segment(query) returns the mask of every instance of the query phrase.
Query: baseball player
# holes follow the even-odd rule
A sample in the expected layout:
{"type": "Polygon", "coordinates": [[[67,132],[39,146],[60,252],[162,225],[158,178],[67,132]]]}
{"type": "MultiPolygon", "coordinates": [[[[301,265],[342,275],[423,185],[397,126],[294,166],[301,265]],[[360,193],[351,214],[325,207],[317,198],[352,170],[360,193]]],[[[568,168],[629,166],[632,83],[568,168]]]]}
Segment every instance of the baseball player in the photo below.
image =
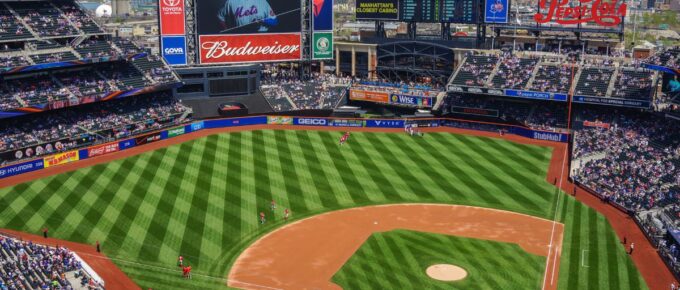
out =
{"type": "Polygon", "coordinates": [[[225,0],[223,7],[218,12],[217,16],[220,21],[221,29],[228,31],[234,29],[238,29],[242,33],[265,32],[269,31],[269,28],[278,24],[278,20],[276,15],[267,0],[225,0]]]}
{"type": "Polygon", "coordinates": [[[266,222],[265,215],[265,213],[264,212],[260,212],[259,216],[260,218],[260,223],[263,224],[266,222]]]}
{"type": "Polygon", "coordinates": [[[270,205],[271,211],[275,211],[276,208],[276,204],[274,200],[272,200],[270,205]]]}
{"type": "Polygon", "coordinates": [[[289,219],[290,212],[288,208],[287,207],[284,211],[284,219],[287,223],[288,217],[289,219]]]}
{"type": "Polygon", "coordinates": [[[339,144],[342,145],[347,141],[350,135],[350,132],[346,132],[341,138],[339,144]]]}

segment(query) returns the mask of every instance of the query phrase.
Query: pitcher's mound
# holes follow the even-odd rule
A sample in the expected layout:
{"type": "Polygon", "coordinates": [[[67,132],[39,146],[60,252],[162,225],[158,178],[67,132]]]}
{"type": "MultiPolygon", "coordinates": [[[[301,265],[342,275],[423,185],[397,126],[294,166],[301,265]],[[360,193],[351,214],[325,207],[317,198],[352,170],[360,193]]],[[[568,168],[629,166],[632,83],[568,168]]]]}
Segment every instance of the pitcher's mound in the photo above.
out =
{"type": "Polygon", "coordinates": [[[464,279],[467,275],[467,272],[462,268],[454,265],[448,264],[438,264],[430,266],[426,269],[426,273],[430,278],[442,281],[456,281],[464,279]]]}

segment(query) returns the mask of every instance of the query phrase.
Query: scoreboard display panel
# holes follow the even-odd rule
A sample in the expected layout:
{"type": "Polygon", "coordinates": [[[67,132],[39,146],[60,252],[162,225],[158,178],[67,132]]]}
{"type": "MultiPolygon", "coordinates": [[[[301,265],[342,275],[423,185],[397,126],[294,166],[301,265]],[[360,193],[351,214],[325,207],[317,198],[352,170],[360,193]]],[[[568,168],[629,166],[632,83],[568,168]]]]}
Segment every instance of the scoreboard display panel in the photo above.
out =
{"type": "Polygon", "coordinates": [[[463,23],[477,23],[477,0],[401,0],[399,17],[401,21],[408,22],[413,22],[436,23],[440,22],[463,23]]]}
{"type": "Polygon", "coordinates": [[[442,10],[441,8],[442,13],[441,22],[462,23],[477,23],[477,12],[479,8],[477,4],[477,0],[441,0],[442,10]]]}

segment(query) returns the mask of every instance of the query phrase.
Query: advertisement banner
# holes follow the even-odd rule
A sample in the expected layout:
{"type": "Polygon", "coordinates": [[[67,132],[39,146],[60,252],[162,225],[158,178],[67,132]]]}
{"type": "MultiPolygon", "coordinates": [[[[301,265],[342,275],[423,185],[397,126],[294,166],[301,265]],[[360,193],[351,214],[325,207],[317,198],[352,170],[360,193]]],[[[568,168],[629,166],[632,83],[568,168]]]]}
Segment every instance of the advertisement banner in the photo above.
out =
{"type": "Polygon", "coordinates": [[[173,65],[187,65],[186,41],[185,36],[161,36],[161,43],[162,55],[168,64],[173,65]]]}
{"type": "Polygon", "coordinates": [[[513,134],[533,139],[538,140],[546,141],[561,142],[563,143],[568,142],[568,134],[554,132],[540,131],[535,131],[530,129],[518,127],[509,127],[509,132],[513,134]]]}
{"type": "Polygon", "coordinates": [[[135,141],[136,145],[142,145],[156,142],[161,140],[161,132],[156,132],[158,133],[154,133],[140,136],[135,138],[135,141]]]}
{"type": "Polygon", "coordinates": [[[162,35],[185,35],[185,9],[184,0],[159,0],[160,33],[162,35]]]}
{"type": "Polygon", "coordinates": [[[365,124],[364,120],[346,119],[330,119],[332,120],[328,120],[328,126],[335,127],[363,127],[366,125],[365,124]]]}
{"type": "Polygon", "coordinates": [[[313,0],[312,6],[313,12],[313,31],[327,31],[332,32],[334,28],[334,21],[333,0],[313,0]]]}
{"type": "Polygon", "coordinates": [[[294,125],[309,126],[326,126],[328,125],[328,121],[327,119],[319,118],[293,118],[294,125]]]}
{"type": "Polygon", "coordinates": [[[399,0],[356,0],[355,4],[356,18],[358,20],[395,20],[395,21],[399,19],[399,0]]]}
{"type": "Polygon", "coordinates": [[[284,116],[268,116],[267,119],[267,124],[278,125],[293,125],[293,119],[292,117],[284,116]]]}
{"type": "Polygon", "coordinates": [[[508,0],[485,0],[485,23],[508,23],[508,18],[509,4],[508,0]]]}
{"type": "Polygon", "coordinates": [[[11,161],[23,159],[28,158],[39,157],[65,151],[68,148],[76,147],[78,145],[74,142],[68,139],[63,139],[58,141],[46,143],[41,144],[23,148],[5,152],[0,155],[0,160],[7,161],[11,162],[11,161]]]}
{"type": "Polygon", "coordinates": [[[106,144],[88,148],[88,158],[104,155],[116,152],[120,151],[119,150],[119,143],[109,143],[111,144],[106,144]]]}
{"type": "Polygon", "coordinates": [[[290,33],[286,34],[264,34],[242,35],[203,35],[199,36],[200,41],[199,46],[200,58],[200,62],[206,64],[219,64],[238,63],[261,62],[290,61],[299,60],[301,57],[301,38],[300,33],[290,33]]]}
{"type": "Polygon", "coordinates": [[[79,156],[78,151],[73,150],[75,151],[70,151],[49,156],[44,158],[44,167],[47,168],[64,164],[72,162],[77,161],[79,160],[79,156]]]}
{"type": "Polygon", "coordinates": [[[178,136],[185,134],[185,127],[177,127],[179,128],[174,128],[167,131],[167,137],[170,138],[178,136]]]}
{"type": "Polygon", "coordinates": [[[384,92],[376,92],[360,90],[352,89],[350,91],[350,100],[365,101],[384,103],[389,103],[389,94],[384,92]]]}
{"type": "Polygon", "coordinates": [[[512,97],[516,97],[529,99],[548,100],[562,101],[566,102],[568,97],[566,94],[553,93],[541,92],[526,91],[510,90],[505,90],[505,95],[512,97]]]}
{"type": "Polygon", "coordinates": [[[390,98],[390,104],[397,105],[402,105],[422,107],[433,107],[433,98],[429,97],[414,96],[398,94],[392,94],[390,98]]]}
{"type": "Polygon", "coordinates": [[[405,124],[404,120],[370,120],[370,119],[365,121],[365,127],[380,128],[404,128],[405,124]]]}
{"type": "Polygon", "coordinates": [[[236,126],[261,125],[267,124],[267,116],[259,116],[257,117],[249,117],[228,119],[203,121],[204,125],[206,129],[217,128],[229,127],[236,126]]]}
{"type": "Polygon", "coordinates": [[[650,101],[642,100],[621,99],[611,98],[594,97],[584,96],[573,96],[573,102],[580,103],[599,104],[617,106],[623,107],[644,108],[649,108],[651,105],[650,101]]]}
{"type": "Polygon", "coordinates": [[[610,124],[608,123],[603,122],[599,121],[592,122],[590,121],[584,121],[583,124],[584,126],[589,127],[594,127],[608,129],[610,128],[610,124]]]}
{"type": "Polygon", "coordinates": [[[186,126],[185,127],[186,134],[187,133],[193,132],[201,130],[205,128],[204,123],[204,121],[199,121],[186,126]]]}
{"type": "Polygon", "coordinates": [[[128,149],[136,146],[135,141],[134,139],[127,139],[129,140],[124,140],[119,142],[119,150],[123,150],[128,149]]]}
{"type": "Polygon", "coordinates": [[[470,115],[482,116],[495,117],[499,117],[499,112],[498,110],[490,109],[476,108],[462,107],[455,106],[451,107],[451,113],[470,115]]]}
{"type": "Polygon", "coordinates": [[[314,32],[313,37],[313,60],[328,59],[333,59],[334,55],[333,32],[314,32]]]}
{"type": "Polygon", "coordinates": [[[17,164],[1,168],[0,169],[0,178],[4,178],[34,171],[39,170],[44,168],[44,162],[43,158],[38,160],[35,160],[27,162],[17,164]]]}

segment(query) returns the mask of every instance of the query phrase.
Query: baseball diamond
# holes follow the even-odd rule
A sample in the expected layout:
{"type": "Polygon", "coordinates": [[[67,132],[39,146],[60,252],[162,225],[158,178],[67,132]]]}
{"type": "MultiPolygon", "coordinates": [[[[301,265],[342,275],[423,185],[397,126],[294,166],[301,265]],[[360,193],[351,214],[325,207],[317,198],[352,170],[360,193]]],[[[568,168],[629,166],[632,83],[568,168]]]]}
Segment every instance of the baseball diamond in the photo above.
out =
{"type": "Polygon", "coordinates": [[[518,0],[0,0],[0,290],[177,290],[202,289],[293,290],[449,290],[680,290],[680,7],[679,0],[518,0]]]}
{"type": "MultiPolygon", "coordinates": [[[[211,289],[229,286],[257,289],[270,289],[228,280],[227,274],[239,257],[265,236],[327,212],[373,205],[413,203],[455,204],[508,211],[564,224],[559,272],[552,284],[560,289],[647,289],[646,285],[605,218],[597,212],[558,190],[546,180],[552,160],[558,160],[562,150],[553,150],[549,142],[506,136],[513,141],[464,134],[430,133],[421,138],[414,138],[397,129],[382,129],[393,133],[353,132],[348,143],[339,147],[336,142],[342,133],[331,131],[274,130],[255,127],[251,130],[222,133],[213,130],[194,133],[140,147],[129,157],[123,152],[103,157],[96,165],[64,165],[62,173],[0,189],[2,207],[0,227],[35,233],[46,226],[53,237],[88,244],[102,240],[102,251],[143,289],[211,289]],[[193,268],[192,280],[180,279],[175,261],[180,254],[193,268]],[[268,217],[263,225],[258,219],[259,211],[268,217]],[[290,209],[290,219],[284,220],[283,209],[290,209]],[[278,207],[271,210],[272,199],[278,207]]],[[[433,240],[432,249],[413,248],[415,232],[391,231],[403,227],[395,225],[383,234],[371,236],[366,242],[356,244],[357,253],[335,272],[329,273],[327,282],[349,288],[396,287],[407,278],[414,289],[422,285],[465,287],[473,281],[486,281],[478,287],[510,285],[529,288],[546,283],[546,253],[539,254],[514,243],[501,227],[485,226],[485,230],[498,233],[486,237],[456,238],[458,231],[444,235],[424,234],[415,240],[433,240]],[[436,284],[422,276],[428,263],[445,262],[464,267],[470,275],[461,281],[436,284]],[[518,260],[533,261],[514,275],[520,280],[499,280],[488,271],[518,269],[512,262],[518,260]],[[396,247],[407,247],[415,253],[408,256],[395,255],[396,247]],[[381,275],[388,276],[403,273],[398,279],[373,279],[381,275]],[[371,268],[371,275],[351,275],[371,268]]],[[[441,221],[435,216],[431,225],[457,221],[455,217],[441,216],[441,221]]],[[[265,253],[262,261],[285,255],[285,251],[265,253]]],[[[550,240],[549,229],[542,238],[550,240]]],[[[380,221],[385,216],[377,215],[373,219],[380,221]]],[[[301,238],[292,232],[288,238],[301,238]]]]}

